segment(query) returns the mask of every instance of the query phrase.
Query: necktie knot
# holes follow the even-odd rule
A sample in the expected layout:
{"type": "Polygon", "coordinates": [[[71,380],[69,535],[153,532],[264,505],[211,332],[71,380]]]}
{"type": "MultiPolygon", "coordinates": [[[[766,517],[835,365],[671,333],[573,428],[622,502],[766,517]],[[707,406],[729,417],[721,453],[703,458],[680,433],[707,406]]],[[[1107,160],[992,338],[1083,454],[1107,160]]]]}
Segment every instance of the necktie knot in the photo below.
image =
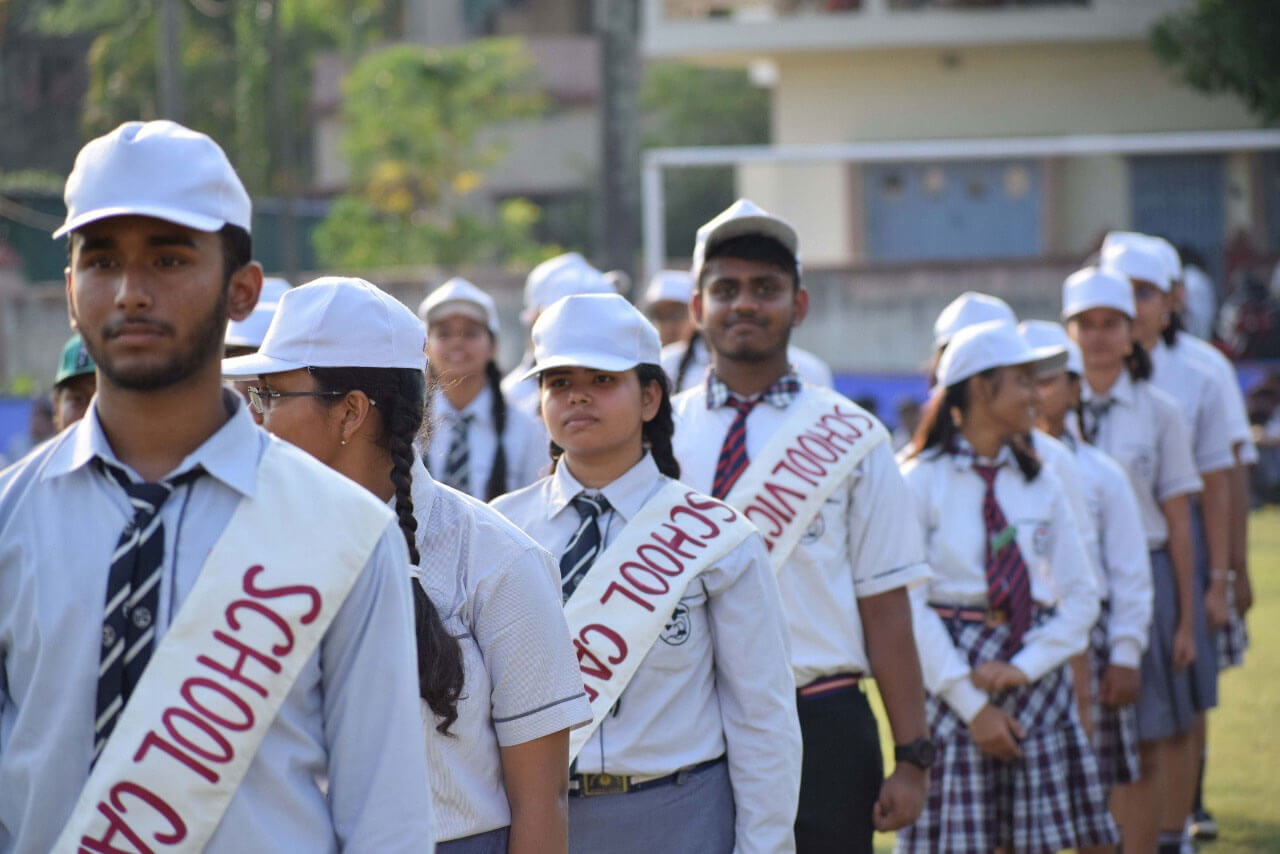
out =
{"type": "Polygon", "coordinates": [[[157,514],[167,500],[178,487],[191,483],[203,475],[204,470],[198,466],[188,471],[169,479],[157,482],[134,482],[123,469],[99,459],[100,468],[119,485],[126,494],[135,510],[135,516],[151,517],[157,514]]]}
{"type": "Polygon", "coordinates": [[[738,413],[738,417],[745,418],[755,407],[760,402],[761,398],[755,398],[746,400],[742,400],[734,397],[729,397],[726,402],[726,405],[732,407],[738,413]]]}
{"type": "Polygon", "coordinates": [[[594,495],[588,495],[584,493],[580,493],[572,499],[572,503],[582,519],[595,519],[612,508],[604,494],[594,495]]]}
{"type": "Polygon", "coordinates": [[[987,490],[990,491],[994,489],[994,483],[999,471],[1000,466],[983,465],[975,463],[973,469],[985,483],[987,490]]]}
{"type": "Polygon", "coordinates": [[[1096,438],[1103,419],[1116,402],[1113,398],[1095,398],[1085,402],[1085,411],[1089,415],[1088,424],[1082,425],[1087,440],[1092,443],[1096,438]]]}

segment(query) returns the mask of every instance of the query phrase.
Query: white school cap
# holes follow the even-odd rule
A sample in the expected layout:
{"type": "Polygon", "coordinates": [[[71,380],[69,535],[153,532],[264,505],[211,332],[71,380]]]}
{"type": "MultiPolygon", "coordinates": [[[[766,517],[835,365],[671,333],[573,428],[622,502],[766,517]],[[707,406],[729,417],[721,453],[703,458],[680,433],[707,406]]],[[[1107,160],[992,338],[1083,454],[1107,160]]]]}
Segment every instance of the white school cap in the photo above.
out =
{"type": "Polygon", "coordinates": [[[1032,348],[1019,332],[1015,325],[1004,320],[993,320],[965,327],[952,337],[938,365],[938,386],[947,388],[989,369],[1008,366],[1031,364],[1037,373],[1048,372],[1066,363],[1066,351],[1060,347],[1032,348]]]}
{"type": "Polygon", "coordinates": [[[66,222],[52,234],[55,239],[92,222],[113,216],[138,215],[153,217],[205,232],[216,232],[229,223],[251,232],[251,200],[222,149],[209,137],[168,120],[147,122],[131,121],[86,144],[79,152],[65,186],[66,222]]]}
{"type": "Polygon", "coordinates": [[[680,270],[663,270],[652,277],[645,293],[643,302],[647,307],[659,302],[667,301],[687,304],[691,302],[694,289],[693,277],[689,272],[680,270]]]}
{"type": "Polygon", "coordinates": [[[1105,236],[1101,251],[1101,257],[1105,260],[1107,253],[1117,251],[1118,246],[1133,245],[1145,246],[1159,254],[1166,265],[1168,277],[1174,281],[1180,281],[1183,276],[1181,257],[1176,248],[1168,240],[1159,236],[1127,231],[1112,231],[1105,236]]]}
{"type": "Polygon", "coordinates": [[[1101,259],[1102,267],[1117,273],[1130,280],[1141,280],[1158,287],[1161,291],[1168,292],[1172,284],[1168,263],[1149,238],[1142,242],[1128,241],[1116,244],[1102,252],[1101,259]]]}
{"type": "MultiPolygon", "coordinates": [[[[1031,348],[1058,348],[1066,353],[1065,371],[1083,375],[1083,363],[1081,351],[1076,343],[1071,339],[1062,325],[1051,321],[1037,320],[1030,320],[1019,323],[1018,330],[1031,348]]],[[[1057,371],[1056,367],[1047,373],[1053,373],[1057,371]]]]}
{"type": "Polygon", "coordinates": [[[1013,324],[1017,323],[1016,315],[1005,301],[997,297],[974,291],[966,291],[957,297],[942,310],[935,322],[933,330],[935,350],[947,345],[953,336],[962,329],[974,324],[998,320],[1013,324]]]}
{"type": "Polygon", "coordinates": [[[587,294],[569,296],[557,301],[539,316],[532,329],[534,366],[523,375],[523,379],[532,378],[547,369],[561,367],[581,367],[609,371],[625,371],[642,364],[661,365],[661,346],[657,330],[648,319],[625,298],[617,294],[587,294]]]}
{"type": "Polygon", "coordinates": [[[228,347],[248,347],[256,349],[261,345],[281,297],[290,289],[289,283],[283,279],[272,277],[264,278],[258,301],[250,315],[241,321],[229,320],[223,344],[228,347]]]}
{"type": "Polygon", "coordinates": [[[708,254],[719,244],[727,240],[744,235],[757,235],[775,240],[790,252],[799,267],[798,237],[794,228],[784,220],[767,212],[751,201],[741,198],[697,230],[690,273],[696,283],[699,279],[708,254]]]}
{"type": "Polygon", "coordinates": [[[1062,317],[1064,321],[1093,308],[1109,308],[1120,312],[1132,319],[1136,312],[1132,286],[1127,279],[1111,271],[1094,267],[1088,267],[1074,273],[1064,281],[1062,295],[1063,304],[1062,317]]]}
{"type": "Polygon", "coordinates": [[[273,320],[257,353],[223,360],[222,375],[232,377],[279,373],[309,367],[425,368],[425,329],[415,314],[393,297],[367,281],[358,278],[324,277],[288,291],[280,300],[273,320]]]}
{"type": "Polygon", "coordinates": [[[527,276],[524,294],[524,309],[521,320],[531,325],[538,314],[563,297],[576,294],[615,294],[617,289],[578,252],[570,252],[549,259],[536,266],[527,276]]]}
{"type": "Polygon", "coordinates": [[[445,317],[459,314],[470,318],[484,325],[496,337],[499,332],[499,318],[494,300],[489,295],[469,281],[460,277],[453,277],[431,292],[419,305],[418,316],[428,327],[435,321],[445,317]]]}

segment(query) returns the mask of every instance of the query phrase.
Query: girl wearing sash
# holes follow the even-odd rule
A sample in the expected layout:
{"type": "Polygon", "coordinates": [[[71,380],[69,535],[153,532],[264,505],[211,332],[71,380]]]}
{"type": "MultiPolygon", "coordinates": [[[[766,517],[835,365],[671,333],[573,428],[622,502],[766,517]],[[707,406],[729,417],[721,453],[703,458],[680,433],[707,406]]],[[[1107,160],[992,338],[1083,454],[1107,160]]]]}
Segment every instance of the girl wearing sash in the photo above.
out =
{"type": "Polygon", "coordinates": [[[1161,854],[1180,848],[1187,804],[1163,813],[1163,808],[1184,798],[1187,750],[1196,711],[1192,664],[1197,654],[1194,630],[1194,566],[1188,498],[1201,487],[1185,422],[1176,401],[1149,383],[1151,361],[1133,335],[1134,291],[1126,277],[1089,267],[1067,278],[1063,290],[1063,314],[1069,334],[1081,347],[1084,369],[1080,415],[1082,437],[1110,455],[1125,468],[1138,502],[1153,573],[1154,613],[1148,644],[1140,665],[1140,689],[1137,708],[1141,779],[1115,790],[1127,850],[1156,851],[1158,824],[1161,854]]]}
{"type": "Polygon", "coordinates": [[[432,798],[436,814],[437,850],[453,853],[564,850],[567,729],[587,722],[589,711],[560,611],[549,557],[486,505],[432,482],[412,446],[423,422],[424,379],[420,364],[423,344],[422,326],[412,313],[389,295],[361,280],[329,278],[299,287],[284,297],[258,356],[228,362],[225,371],[258,376],[251,393],[269,431],[299,446],[394,506],[419,580],[413,583],[417,616],[419,664],[432,798]]]}
{"type": "Polygon", "coordinates": [[[431,426],[430,441],[423,461],[440,482],[485,501],[535,481],[547,462],[546,430],[526,412],[508,405],[500,386],[502,376],[495,361],[499,328],[497,311],[492,298],[468,281],[454,277],[428,295],[419,307],[419,316],[427,328],[428,371],[435,387],[429,394],[427,423],[431,426]]]}
{"type": "Polygon", "coordinates": [[[582,671],[594,691],[592,727],[571,768],[569,815],[571,852],[781,852],[794,850],[792,831],[798,793],[801,750],[785,628],[776,585],[760,535],[733,510],[676,482],[680,470],[671,452],[672,412],[655,329],[633,306],[617,294],[566,297],[544,312],[532,330],[543,414],[553,441],[554,470],[550,476],[495,501],[493,505],[560,559],[561,585],[582,671]],[[615,575],[638,579],[638,587],[611,583],[597,602],[602,583],[615,575]],[[610,681],[613,668],[633,668],[625,687],[610,681]],[[645,597],[666,590],[660,605],[649,605],[645,597]]]}
{"type": "Polygon", "coordinates": [[[902,472],[916,499],[933,577],[914,590],[918,643],[927,691],[927,714],[939,757],[931,769],[926,803],[918,822],[899,833],[897,850],[916,852],[1048,852],[1117,841],[1094,756],[1079,721],[1068,660],[1084,650],[1099,609],[1094,575],[1079,570],[1089,562],[1059,481],[1021,440],[1030,430],[1036,396],[1034,370],[1065,358],[1064,351],[1033,351],[1007,321],[993,321],[964,328],[953,336],[938,365],[938,383],[902,472]]]}

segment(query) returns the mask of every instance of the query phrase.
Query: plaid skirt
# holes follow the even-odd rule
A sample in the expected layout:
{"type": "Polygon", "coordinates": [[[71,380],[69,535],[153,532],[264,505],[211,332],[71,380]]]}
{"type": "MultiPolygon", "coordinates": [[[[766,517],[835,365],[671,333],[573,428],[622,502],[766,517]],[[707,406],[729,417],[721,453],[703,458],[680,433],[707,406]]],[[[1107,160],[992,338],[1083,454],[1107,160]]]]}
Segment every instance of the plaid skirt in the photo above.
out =
{"type": "Polygon", "coordinates": [[[1110,663],[1109,621],[1110,617],[1110,603],[1103,601],[1099,619],[1091,631],[1089,656],[1090,670],[1090,700],[1093,725],[1092,744],[1098,763],[1101,782],[1106,789],[1136,781],[1139,777],[1140,764],[1138,746],[1137,713],[1134,705],[1118,708],[1102,705],[1098,698],[1102,674],[1110,663]]]}
{"type": "MultiPolygon", "coordinates": [[[[1024,756],[1012,762],[1002,762],[982,752],[972,741],[966,726],[939,697],[926,696],[926,713],[939,756],[930,771],[929,789],[920,819],[897,834],[897,852],[935,852],[988,854],[998,846],[1008,846],[1018,854],[1046,854],[1071,848],[1116,844],[1119,837],[1108,808],[1107,791],[1100,778],[1096,757],[1079,722],[1070,672],[1065,664],[1034,683],[1007,693],[997,704],[1018,721],[1026,734],[1020,745],[1024,756]]],[[[973,665],[997,658],[1009,631],[1007,625],[994,626],[954,619],[944,620],[956,645],[973,665]]],[[[1037,624],[1049,616],[1044,611],[1036,616],[1037,624]]]]}
{"type": "Polygon", "coordinates": [[[1236,609],[1234,585],[1229,584],[1227,590],[1228,610],[1229,618],[1227,626],[1217,633],[1218,661],[1220,670],[1243,665],[1245,652],[1248,648],[1249,641],[1245,618],[1240,615],[1236,609]]]}

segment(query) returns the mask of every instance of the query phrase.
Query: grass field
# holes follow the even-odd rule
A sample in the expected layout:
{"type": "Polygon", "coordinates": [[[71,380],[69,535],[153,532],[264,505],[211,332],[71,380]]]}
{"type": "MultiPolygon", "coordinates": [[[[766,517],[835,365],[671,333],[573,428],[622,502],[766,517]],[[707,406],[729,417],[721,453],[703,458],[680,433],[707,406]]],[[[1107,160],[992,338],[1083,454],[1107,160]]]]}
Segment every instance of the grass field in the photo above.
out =
{"type": "MultiPolygon", "coordinates": [[[[1220,685],[1220,707],[1210,714],[1209,759],[1206,801],[1220,828],[1220,840],[1199,845],[1204,854],[1254,854],[1258,852],[1280,852],[1280,710],[1280,509],[1269,508],[1254,513],[1250,527],[1250,563],[1256,603],[1248,618],[1251,646],[1244,666],[1224,673],[1220,685]]],[[[876,842],[877,853],[892,849],[892,835],[879,835],[876,842]]],[[[872,701],[883,723],[884,717],[872,685],[872,701]]],[[[882,725],[882,741],[888,750],[887,732],[882,725]]]]}

